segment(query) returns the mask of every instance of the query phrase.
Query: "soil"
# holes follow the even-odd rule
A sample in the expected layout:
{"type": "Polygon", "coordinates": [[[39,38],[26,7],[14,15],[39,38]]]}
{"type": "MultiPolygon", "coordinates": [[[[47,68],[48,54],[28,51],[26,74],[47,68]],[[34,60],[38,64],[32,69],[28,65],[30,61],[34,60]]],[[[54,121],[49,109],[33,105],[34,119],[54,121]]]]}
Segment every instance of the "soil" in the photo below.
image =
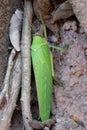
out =
{"type": "MultiPolygon", "coordinates": [[[[73,128],[73,125],[70,126],[66,125],[70,118],[70,115],[74,115],[75,116],[84,123],[85,127],[87,126],[87,118],[86,111],[87,101],[86,103],[87,90],[86,85],[87,87],[87,79],[86,81],[87,75],[87,60],[85,51],[87,47],[87,35],[86,37],[85,33],[81,33],[79,32],[80,28],[76,28],[78,29],[75,31],[72,29],[68,30],[64,29],[66,23],[68,23],[68,20],[62,27],[60,31],[61,42],[61,46],[63,44],[69,44],[71,40],[75,42],[73,44],[69,46],[69,48],[59,53],[59,52],[54,53],[55,74],[55,75],[60,78],[63,83],[64,87],[64,89],[63,89],[60,87],[56,86],[54,87],[57,113],[56,118],[62,122],[63,120],[63,126],[60,126],[59,123],[59,121],[56,125],[56,130],[60,130],[60,127],[62,128],[64,127],[68,128],[69,127],[73,128]],[[67,123],[66,121],[67,119],[67,123]]],[[[82,130],[81,126],[78,130],[82,130]]],[[[72,22],[76,22],[72,20],[71,25],[72,27],[72,22]]]]}
{"type": "MultiPolygon", "coordinates": [[[[67,45],[69,46],[65,49],[61,51],[56,50],[52,49],[52,50],[54,65],[55,76],[63,83],[63,88],[62,86],[55,83],[53,86],[54,89],[53,94],[53,100],[52,113],[56,118],[56,122],[54,126],[53,125],[52,130],[86,130],[87,128],[87,100],[86,102],[87,96],[87,67],[87,36],[84,32],[82,28],[80,26],[75,17],[73,17],[72,20],[67,19],[67,20],[62,21],[58,30],[59,36],[59,41],[55,40],[55,44],[62,46],[67,45]]],[[[0,24],[0,87],[2,87],[3,81],[6,71],[7,64],[8,60],[9,52],[8,48],[10,44],[9,37],[8,38],[9,23],[12,13],[14,12],[16,8],[22,8],[22,2],[20,1],[12,0],[14,1],[8,0],[2,0],[4,1],[0,1],[0,19],[1,17],[0,24]]],[[[12,118],[12,123],[10,129],[11,130],[23,130],[23,123],[22,118],[20,101],[18,100],[17,106],[12,118]]],[[[33,118],[33,119],[37,119],[38,117],[38,105],[36,95],[35,84],[33,78],[32,79],[32,84],[33,88],[31,91],[31,107],[33,118]]],[[[48,30],[48,36],[53,37],[53,33],[48,30]]],[[[38,22],[37,18],[35,17],[36,22],[34,21],[36,25],[38,22]]],[[[54,4],[56,9],[56,5],[57,1],[55,0],[54,4]]],[[[51,40],[54,41],[54,39],[51,40]]],[[[51,30],[52,32],[52,27],[51,30]]],[[[32,74],[33,76],[33,71],[32,74]]]]}

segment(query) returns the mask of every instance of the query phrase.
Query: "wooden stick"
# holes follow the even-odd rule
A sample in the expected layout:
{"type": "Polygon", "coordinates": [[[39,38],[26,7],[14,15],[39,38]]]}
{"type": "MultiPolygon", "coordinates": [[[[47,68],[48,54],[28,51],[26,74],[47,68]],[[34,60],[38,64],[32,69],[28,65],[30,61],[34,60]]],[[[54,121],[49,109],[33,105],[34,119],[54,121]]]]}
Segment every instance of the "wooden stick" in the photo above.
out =
{"type": "Polygon", "coordinates": [[[0,117],[0,130],[9,130],[10,123],[11,121],[12,115],[16,106],[16,104],[20,88],[21,76],[21,59],[20,54],[16,60],[13,70],[11,81],[11,88],[10,97],[8,101],[8,102],[4,108],[5,109],[2,109],[0,117]]]}
{"type": "Polygon", "coordinates": [[[31,37],[31,33],[32,17],[32,6],[30,1],[25,0],[24,11],[23,27],[22,30],[22,44],[21,48],[22,60],[22,93],[21,97],[22,111],[23,118],[25,129],[26,130],[33,130],[31,126],[29,125],[29,121],[33,120],[32,119],[30,107],[30,98],[31,82],[31,66],[30,51],[31,37]]]}
{"type": "Polygon", "coordinates": [[[3,98],[7,98],[6,99],[8,103],[9,96],[9,93],[10,81],[12,71],[14,64],[14,58],[16,54],[16,52],[13,48],[9,57],[7,70],[4,81],[3,85],[3,89],[0,94],[0,105],[1,103],[3,98]]]}

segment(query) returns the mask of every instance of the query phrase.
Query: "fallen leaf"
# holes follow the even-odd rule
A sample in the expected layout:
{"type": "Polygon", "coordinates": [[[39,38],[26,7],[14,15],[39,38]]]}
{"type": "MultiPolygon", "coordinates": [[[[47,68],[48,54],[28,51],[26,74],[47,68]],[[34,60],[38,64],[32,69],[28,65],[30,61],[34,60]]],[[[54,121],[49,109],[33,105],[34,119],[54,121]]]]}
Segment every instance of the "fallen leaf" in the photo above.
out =
{"type": "Polygon", "coordinates": [[[23,12],[17,9],[16,8],[15,14],[12,15],[10,22],[9,35],[11,43],[15,49],[15,50],[19,52],[20,50],[20,35],[22,20],[23,16],[23,12]]]}

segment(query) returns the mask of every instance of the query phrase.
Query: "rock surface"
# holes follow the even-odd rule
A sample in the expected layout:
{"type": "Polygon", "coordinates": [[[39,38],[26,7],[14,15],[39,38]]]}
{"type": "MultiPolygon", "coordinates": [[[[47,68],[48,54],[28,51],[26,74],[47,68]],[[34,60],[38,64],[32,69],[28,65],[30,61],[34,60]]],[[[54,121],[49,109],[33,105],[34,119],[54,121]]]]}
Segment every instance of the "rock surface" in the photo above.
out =
{"type": "MultiPolygon", "coordinates": [[[[87,37],[85,34],[77,33],[74,29],[68,30],[64,30],[64,24],[62,28],[61,27],[60,35],[62,44],[69,44],[71,40],[75,42],[71,45],[70,45],[68,49],[66,49],[59,53],[58,51],[55,51],[54,58],[56,76],[58,76],[61,80],[63,82],[64,88],[63,90],[61,87],[55,86],[55,95],[57,111],[57,118],[63,117],[64,118],[66,117],[68,121],[68,117],[69,119],[70,115],[74,115],[86,125],[84,126],[87,127],[87,90],[87,56],[85,53],[85,51],[87,47],[87,37]],[[59,65],[58,63],[59,61],[59,65]]],[[[56,129],[58,130],[58,124],[56,129]]],[[[87,129],[87,128],[85,128],[85,130],[87,129]]],[[[62,126],[63,128],[63,125],[62,126]]]]}

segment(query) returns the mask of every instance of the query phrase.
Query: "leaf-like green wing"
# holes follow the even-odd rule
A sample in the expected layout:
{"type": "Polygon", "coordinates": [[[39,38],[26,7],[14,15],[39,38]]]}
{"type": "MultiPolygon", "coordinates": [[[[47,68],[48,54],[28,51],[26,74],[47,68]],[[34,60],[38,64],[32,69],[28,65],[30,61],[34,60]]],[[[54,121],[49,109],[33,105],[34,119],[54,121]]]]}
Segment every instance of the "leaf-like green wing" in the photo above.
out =
{"type": "Polygon", "coordinates": [[[31,52],[33,65],[35,76],[36,84],[37,88],[37,92],[39,105],[40,116],[42,121],[49,119],[52,102],[52,68],[51,63],[50,50],[47,44],[46,45],[46,40],[43,38],[39,36],[36,36],[33,38],[33,42],[31,48],[32,49],[31,52]]]}

